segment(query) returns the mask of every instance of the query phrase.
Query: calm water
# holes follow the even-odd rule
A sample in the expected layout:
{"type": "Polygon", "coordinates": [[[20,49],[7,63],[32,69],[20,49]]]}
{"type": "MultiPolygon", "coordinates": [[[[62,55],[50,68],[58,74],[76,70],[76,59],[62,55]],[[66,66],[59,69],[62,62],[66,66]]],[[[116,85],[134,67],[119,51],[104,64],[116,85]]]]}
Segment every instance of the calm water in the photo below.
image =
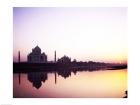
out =
{"type": "Polygon", "coordinates": [[[53,73],[41,72],[14,74],[13,79],[13,97],[27,97],[25,98],[32,97],[36,97],[40,98],[42,97],[49,98],[53,98],[57,97],[68,98],[66,97],[72,98],[76,97],[81,98],[85,97],[88,98],[88,97],[95,98],[108,98],[106,97],[113,98],[120,98],[124,96],[125,96],[125,92],[127,89],[127,69],[123,69],[121,70],[104,70],[96,71],[88,72],[90,71],[74,72],[69,72],[53,73]]]}

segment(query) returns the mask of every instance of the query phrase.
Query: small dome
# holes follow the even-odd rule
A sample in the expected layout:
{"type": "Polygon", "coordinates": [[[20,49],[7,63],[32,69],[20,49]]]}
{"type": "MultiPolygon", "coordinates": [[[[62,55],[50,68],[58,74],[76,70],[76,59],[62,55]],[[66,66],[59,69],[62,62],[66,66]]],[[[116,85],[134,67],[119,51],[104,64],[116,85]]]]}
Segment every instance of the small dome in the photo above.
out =
{"type": "Polygon", "coordinates": [[[40,55],[45,55],[46,57],[46,54],[44,52],[40,55]]]}

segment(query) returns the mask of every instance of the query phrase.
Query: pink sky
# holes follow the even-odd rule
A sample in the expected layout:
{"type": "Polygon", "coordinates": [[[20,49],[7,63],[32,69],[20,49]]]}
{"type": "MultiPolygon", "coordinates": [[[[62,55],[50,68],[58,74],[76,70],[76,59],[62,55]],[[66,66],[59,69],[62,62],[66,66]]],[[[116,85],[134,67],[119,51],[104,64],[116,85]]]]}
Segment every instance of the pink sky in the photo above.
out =
{"type": "Polygon", "coordinates": [[[45,7],[47,8],[39,7],[41,8],[35,7],[14,7],[13,10],[13,27],[14,47],[13,51],[14,61],[17,61],[17,56],[19,49],[21,52],[21,60],[26,62],[27,58],[27,54],[37,45],[48,55],[48,60],[54,60],[54,52],[56,49],[58,59],[64,55],[70,56],[73,59],[77,59],[78,61],[82,60],[83,61],[87,61],[92,60],[92,61],[115,62],[127,62],[127,7],[45,7]]]}

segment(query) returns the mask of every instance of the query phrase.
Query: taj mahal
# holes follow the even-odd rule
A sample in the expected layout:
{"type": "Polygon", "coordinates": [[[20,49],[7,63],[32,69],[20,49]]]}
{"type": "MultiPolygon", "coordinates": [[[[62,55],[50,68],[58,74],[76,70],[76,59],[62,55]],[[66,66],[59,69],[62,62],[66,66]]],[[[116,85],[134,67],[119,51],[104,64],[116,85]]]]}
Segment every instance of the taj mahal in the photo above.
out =
{"type": "Polygon", "coordinates": [[[36,47],[32,49],[32,52],[28,54],[27,58],[27,62],[30,63],[46,63],[47,61],[47,56],[44,52],[42,53],[41,54],[41,49],[37,46],[36,47]]]}

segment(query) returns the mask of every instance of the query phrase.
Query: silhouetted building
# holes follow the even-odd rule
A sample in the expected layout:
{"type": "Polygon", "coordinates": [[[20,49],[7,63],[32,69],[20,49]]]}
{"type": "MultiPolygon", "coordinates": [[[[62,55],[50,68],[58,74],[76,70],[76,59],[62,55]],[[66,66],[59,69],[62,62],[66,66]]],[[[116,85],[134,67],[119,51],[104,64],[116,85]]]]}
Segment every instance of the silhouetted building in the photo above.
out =
{"type": "Polygon", "coordinates": [[[125,91],[126,96],[122,97],[125,98],[129,97],[127,95],[127,91],[125,91]]]}
{"type": "Polygon", "coordinates": [[[58,59],[58,62],[61,63],[70,63],[71,62],[71,58],[69,58],[69,57],[64,55],[62,58],[58,59]]]}
{"type": "Polygon", "coordinates": [[[44,52],[42,53],[41,54],[41,49],[37,46],[34,48],[33,48],[31,53],[29,55],[28,53],[27,59],[29,63],[46,63],[47,61],[47,56],[44,52]]]}
{"type": "Polygon", "coordinates": [[[72,61],[75,63],[78,61],[75,59],[72,61]]]}

